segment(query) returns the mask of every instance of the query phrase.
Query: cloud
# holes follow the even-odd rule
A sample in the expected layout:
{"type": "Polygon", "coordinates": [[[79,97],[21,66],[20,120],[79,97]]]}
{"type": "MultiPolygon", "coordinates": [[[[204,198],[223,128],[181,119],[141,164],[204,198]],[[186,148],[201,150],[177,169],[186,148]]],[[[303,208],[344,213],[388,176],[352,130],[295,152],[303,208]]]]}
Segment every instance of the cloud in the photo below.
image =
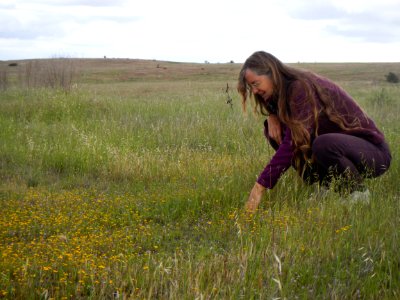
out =
{"type": "Polygon", "coordinates": [[[236,62],[242,61],[252,52],[262,49],[275,54],[285,61],[333,61],[380,60],[380,53],[385,53],[384,60],[398,60],[400,33],[399,0],[253,0],[251,5],[244,5],[238,0],[205,0],[198,2],[175,0],[154,0],[138,1],[116,0],[1,0],[0,9],[0,58],[17,58],[50,57],[57,52],[79,57],[117,57],[150,58],[181,61],[199,61],[224,62],[232,59],[236,62]]]}
{"type": "Polygon", "coordinates": [[[13,4],[6,4],[0,3],[0,10],[7,10],[14,9],[15,7],[15,5],[13,4]]]}
{"type": "MultiPolygon", "coordinates": [[[[372,12],[366,11],[368,12],[354,13],[349,13],[342,19],[335,23],[326,26],[327,32],[338,35],[367,42],[380,43],[389,43],[400,39],[400,20],[398,16],[395,19],[391,14],[384,11],[372,12]]],[[[396,9],[399,11],[400,7],[396,9]]]]}
{"type": "Polygon", "coordinates": [[[104,23],[127,24],[139,21],[140,17],[131,15],[122,8],[118,7],[102,7],[109,1],[103,1],[99,0],[93,1],[84,0],[66,1],[52,1],[50,6],[45,4],[50,2],[45,0],[42,1],[38,0],[29,3],[29,5],[23,5],[17,9],[11,8],[0,10],[1,27],[0,28],[0,38],[7,39],[18,39],[27,40],[41,38],[59,38],[74,30],[78,27],[83,27],[89,24],[104,23]],[[87,2],[94,6],[92,7],[82,7],[78,10],[73,6],[54,7],[54,5],[82,5],[87,2]]]}
{"type": "Polygon", "coordinates": [[[338,24],[326,25],[325,30],[329,33],[338,36],[340,36],[356,40],[363,42],[382,43],[390,43],[396,41],[400,39],[400,27],[398,24],[394,23],[383,22],[370,20],[356,22],[353,18],[352,20],[346,20],[338,24]]]}
{"type": "Polygon", "coordinates": [[[100,7],[111,7],[118,6],[125,3],[127,1],[123,0],[111,0],[113,1],[107,0],[35,0],[30,2],[33,4],[41,4],[53,6],[79,6],[100,7]]]}
{"type": "Polygon", "coordinates": [[[0,29],[0,38],[13,39],[31,39],[48,36],[49,37],[53,37],[58,36],[63,34],[63,30],[57,20],[48,16],[25,22],[24,22],[13,16],[9,14],[0,14],[0,18],[2,19],[2,25],[0,29]]]}
{"type": "Polygon", "coordinates": [[[400,11],[400,3],[382,0],[378,7],[375,2],[365,1],[362,5],[358,6],[354,4],[350,5],[339,2],[322,2],[315,0],[314,1],[300,2],[303,5],[292,6],[289,11],[289,15],[294,18],[305,22],[324,21],[320,24],[323,31],[328,35],[338,36],[359,41],[377,43],[388,43],[400,39],[400,16],[398,12],[400,11]]]}
{"type": "Polygon", "coordinates": [[[327,2],[311,1],[307,2],[297,2],[297,6],[294,2],[294,5],[290,5],[288,11],[288,15],[296,19],[307,20],[318,20],[341,19],[347,16],[346,11],[336,6],[331,3],[327,2]]]}

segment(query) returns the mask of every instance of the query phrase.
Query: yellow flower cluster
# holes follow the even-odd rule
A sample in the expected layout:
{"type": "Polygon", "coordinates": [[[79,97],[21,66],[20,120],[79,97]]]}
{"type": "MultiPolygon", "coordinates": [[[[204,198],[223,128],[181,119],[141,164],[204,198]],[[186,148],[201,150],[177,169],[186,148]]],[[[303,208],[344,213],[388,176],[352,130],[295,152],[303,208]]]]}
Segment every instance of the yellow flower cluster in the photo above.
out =
{"type": "Polygon", "coordinates": [[[0,272],[1,276],[0,287],[0,294],[3,296],[25,291],[39,295],[45,294],[57,297],[84,292],[86,288],[103,285],[113,285],[110,275],[112,268],[137,257],[144,252],[143,246],[152,234],[151,222],[142,216],[137,209],[137,201],[131,196],[117,196],[113,197],[95,194],[95,192],[67,191],[60,193],[51,193],[35,189],[31,189],[21,198],[2,200],[2,210],[0,216],[0,272]]]}
{"type": "MultiPolygon", "coordinates": [[[[114,295],[138,295],[146,286],[162,264],[155,262],[166,254],[176,253],[180,249],[190,249],[195,245],[220,240],[222,246],[230,247],[229,241],[236,236],[242,243],[246,239],[258,239],[264,235],[278,243],[282,241],[294,244],[293,251],[298,249],[302,253],[307,253],[318,240],[308,238],[303,232],[320,230],[327,221],[317,208],[307,208],[307,211],[295,212],[286,208],[261,210],[254,214],[249,214],[240,209],[213,211],[209,214],[202,213],[197,203],[188,197],[194,193],[192,189],[178,189],[175,195],[165,195],[161,200],[157,194],[146,193],[113,195],[89,190],[77,190],[52,192],[38,188],[32,188],[22,195],[12,195],[8,198],[1,198],[0,229],[0,297],[13,298],[37,297],[63,299],[61,298],[110,297],[114,295]],[[177,208],[181,205],[186,214],[175,214],[175,220],[169,220],[171,203],[177,208]],[[185,199],[196,206],[192,211],[187,209],[185,199]],[[227,242],[223,237],[229,237],[227,242]]],[[[336,233],[346,232],[352,226],[348,225],[336,230],[336,233]]],[[[163,275],[171,273],[171,269],[167,268],[163,275]]],[[[219,205],[219,198],[212,203],[219,205]]]]}
{"type": "Polygon", "coordinates": [[[335,230],[335,231],[337,234],[342,233],[348,231],[351,227],[351,225],[348,225],[344,226],[340,228],[335,230]]]}

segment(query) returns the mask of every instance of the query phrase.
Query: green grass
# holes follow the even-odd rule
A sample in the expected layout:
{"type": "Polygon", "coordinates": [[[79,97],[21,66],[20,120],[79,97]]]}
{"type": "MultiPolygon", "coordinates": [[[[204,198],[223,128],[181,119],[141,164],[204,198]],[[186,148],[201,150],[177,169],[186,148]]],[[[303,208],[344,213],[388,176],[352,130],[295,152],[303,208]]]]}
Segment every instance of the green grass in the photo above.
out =
{"type": "Polygon", "coordinates": [[[0,215],[0,297],[11,299],[77,299],[82,298],[103,299],[169,299],[274,299],[395,299],[400,297],[400,267],[399,240],[400,217],[398,177],[400,88],[384,82],[384,74],[397,69],[399,64],[304,65],[336,78],[361,104],[384,131],[393,153],[393,164],[385,176],[366,182],[373,196],[369,205],[349,205],[333,192],[321,201],[312,196],[312,187],[303,185],[292,170],[284,175],[274,190],[268,192],[257,215],[246,215],[242,208],[256,177],[273,153],[263,138],[262,120],[243,115],[236,91],[230,91],[235,103],[232,108],[226,104],[226,82],[234,88],[238,65],[198,65],[150,62],[87,61],[85,73],[78,88],[69,93],[45,89],[24,90],[15,86],[0,93],[0,199],[2,209],[0,215]],[[168,68],[156,68],[157,63],[168,68]]]}

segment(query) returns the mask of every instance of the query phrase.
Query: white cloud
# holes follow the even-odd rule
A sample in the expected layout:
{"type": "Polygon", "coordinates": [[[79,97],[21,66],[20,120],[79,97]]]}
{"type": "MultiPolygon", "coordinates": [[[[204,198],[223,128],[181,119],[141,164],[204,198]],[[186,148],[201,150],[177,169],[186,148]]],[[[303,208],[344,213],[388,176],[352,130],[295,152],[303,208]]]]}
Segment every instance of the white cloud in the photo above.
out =
{"type": "Polygon", "coordinates": [[[325,31],[329,34],[340,36],[358,41],[384,43],[388,43],[400,39],[400,2],[391,0],[374,1],[366,0],[355,0],[351,1],[333,0],[332,2],[320,1],[305,1],[303,5],[292,8],[290,12],[291,16],[295,18],[312,22],[315,20],[326,20],[327,22],[322,25],[325,31]]]}
{"type": "Polygon", "coordinates": [[[308,0],[255,0],[244,3],[238,0],[201,1],[183,0],[110,1],[102,0],[13,0],[4,0],[0,6],[0,59],[7,59],[37,57],[49,57],[59,53],[89,57],[122,57],[160,59],[182,61],[212,62],[243,61],[253,52],[259,50],[269,51],[284,61],[389,61],[398,60],[400,33],[400,3],[396,0],[332,0],[328,1],[308,0]]]}
{"type": "MultiPolygon", "coordinates": [[[[32,0],[28,3],[35,5],[40,4],[38,5],[60,6],[79,6],[100,7],[108,7],[113,6],[120,5],[126,2],[125,0],[115,0],[111,1],[107,0],[32,0]]],[[[26,1],[19,1],[22,2],[28,2],[26,1]]]]}

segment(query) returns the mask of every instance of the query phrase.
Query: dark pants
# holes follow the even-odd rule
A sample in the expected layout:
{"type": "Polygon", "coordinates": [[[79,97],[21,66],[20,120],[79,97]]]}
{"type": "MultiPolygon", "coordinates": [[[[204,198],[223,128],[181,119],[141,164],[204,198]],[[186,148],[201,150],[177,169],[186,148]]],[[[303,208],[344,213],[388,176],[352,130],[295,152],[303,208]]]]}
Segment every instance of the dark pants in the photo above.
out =
{"type": "MultiPolygon", "coordinates": [[[[339,192],[350,192],[363,189],[362,183],[364,178],[370,178],[380,176],[389,168],[391,160],[391,155],[388,145],[384,142],[379,145],[373,144],[366,140],[355,136],[337,133],[330,133],[318,136],[313,142],[312,147],[312,151],[313,163],[304,167],[302,171],[302,177],[304,181],[310,184],[317,182],[324,185],[329,185],[335,180],[339,183],[336,187],[339,192]]],[[[277,143],[267,136],[268,129],[266,124],[265,131],[268,141],[276,151],[279,147],[277,143]]]]}

